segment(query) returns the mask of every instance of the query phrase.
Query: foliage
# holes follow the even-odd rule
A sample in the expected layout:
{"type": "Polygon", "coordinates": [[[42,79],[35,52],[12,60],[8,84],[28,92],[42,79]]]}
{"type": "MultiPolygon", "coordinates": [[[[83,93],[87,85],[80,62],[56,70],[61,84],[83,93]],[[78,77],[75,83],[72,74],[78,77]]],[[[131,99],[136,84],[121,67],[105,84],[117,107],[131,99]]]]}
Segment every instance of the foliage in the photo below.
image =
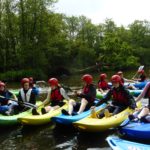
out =
{"type": "Polygon", "coordinates": [[[58,14],[53,11],[54,4],[58,1],[54,0],[1,0],[0,4],[0,71],[1,69],[0,79],[11,80],[16,80],[24,76],[34,75],[34,77],[42,78],[54,75],[68,74],[74,68],[79,69],[95,65],[97,61],[101,64],[110,65],[112,69],[125,69],[135,67],[141,63],[144,65],[149,65],[150,47],[150,22],[145,20],[143,21],[136,20],[126,28],[124,26],[118,27],[112,19],[105,19],[105,23],[97,25],[93,24],[90,19],[83,16],[78,17],[74,16],[69,17],[63,14],[58,14]]]}

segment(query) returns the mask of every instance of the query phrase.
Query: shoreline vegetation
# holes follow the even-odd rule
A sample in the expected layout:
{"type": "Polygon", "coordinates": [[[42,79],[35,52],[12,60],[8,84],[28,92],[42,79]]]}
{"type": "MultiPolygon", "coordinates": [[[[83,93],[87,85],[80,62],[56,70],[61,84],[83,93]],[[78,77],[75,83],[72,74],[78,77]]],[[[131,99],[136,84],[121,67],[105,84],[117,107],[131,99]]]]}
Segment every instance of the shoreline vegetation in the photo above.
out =
{"type": "Polygon", "coordinates": [[[70,75],[80,73],[98,71],[98,72],[108,70],[131,70],[136,68],[141,64],[145,66],[149,66],[150,48],[150,22],[146,20],[141,21],[136,19],[133,23],[129,24],[127,28],[123,26],[118,27],[112,19],[106,19],[104,23],[100,23],[97,25],[93,24],[90,19],[84,16],[68,16],[54,12],[54,7],[57,2],[56,0],[22,0],[18,1],[14,0],[2,0],[0,3],[0,66],[0,80],[9,81],[17,81],[26,76],[32,76],[36,79],[47,79],[48,77],[55,76],[70,75]]]}

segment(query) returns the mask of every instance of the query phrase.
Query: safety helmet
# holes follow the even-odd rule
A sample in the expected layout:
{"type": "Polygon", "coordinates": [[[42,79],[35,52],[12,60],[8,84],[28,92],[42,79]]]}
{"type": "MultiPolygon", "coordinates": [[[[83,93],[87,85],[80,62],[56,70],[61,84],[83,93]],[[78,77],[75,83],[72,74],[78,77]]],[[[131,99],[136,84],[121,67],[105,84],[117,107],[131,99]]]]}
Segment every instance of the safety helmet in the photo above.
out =
{"type": "Polygon", "coordinates": [[[138,70],[139,75],[140,74],[143,74],[144,72],[144,70],[138,70]]]}
{"type": "Polygon", "coordinates": [[[92,83],[93,79],[93,78],[90,74],[86,74],[84,75],[83,75],[81,79],[84,81],[88,84],[92,83]]]}
{"type": "Polygon", "coordinates": [[[5,83],[1,81],[0,82],[0,87],[5,87],[5,83]]]}
{"type": "Polygon", "coordinates": [[[121,77],[118,75],[113,75],[111,78],[111,82],[120,83],[121,83],[121,77]]]}
{"type": "Polygon", "coordinates": [[[107,76],[104,72],[103,74],[100,74],[100,79],[103,80],[107,78],[107,76]]]}
{"type": "Polygon", "coordinates": [[[53,86],[58,86],[58,80],[55,78],[50,78],[48,81],[49,84],[53,86]]]}
{"type": "Polygon", "coordinates": [[[30,83],[30,80],[27,78],[23,78],[21,81],[22,86],[26,83],[30,83]]]}

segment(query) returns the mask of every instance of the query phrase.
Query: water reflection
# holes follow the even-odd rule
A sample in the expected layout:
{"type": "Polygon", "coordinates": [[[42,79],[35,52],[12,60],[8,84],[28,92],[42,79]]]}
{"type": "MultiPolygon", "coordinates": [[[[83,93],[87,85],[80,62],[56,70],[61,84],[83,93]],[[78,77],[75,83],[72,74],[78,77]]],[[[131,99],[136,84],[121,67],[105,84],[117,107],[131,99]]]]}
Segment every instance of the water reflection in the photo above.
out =
{"type": "Polygon", "coordinates": [[[1,131],[0,142],[1,142],[0,147],[0,149],[7,150],[28,150],[26,149],[39,150],[47,149],[54,150],[52,149],[58,150],[62,149],[69,150],[74,150],[99,149],[110,150],[109,146],[105,140],[107,136],[114,133],[114,131],[111,131],[103,133],[95,133],[97,134],[89,133],[85,133],[79,132],[75,129],[72,127],[65,127],[55,126],[55,125],[51,123],[49,124],[44,126],[36,127],[23,127],[21,126],[15,127],[1,131]]]}

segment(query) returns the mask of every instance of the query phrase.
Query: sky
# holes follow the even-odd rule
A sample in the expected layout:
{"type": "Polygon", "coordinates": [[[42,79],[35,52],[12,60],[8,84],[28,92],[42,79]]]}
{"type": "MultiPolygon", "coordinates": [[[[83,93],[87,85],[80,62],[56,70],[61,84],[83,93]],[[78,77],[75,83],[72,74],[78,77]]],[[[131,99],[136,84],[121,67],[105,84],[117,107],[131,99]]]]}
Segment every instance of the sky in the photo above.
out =
{"type": "Polygon", "coordinates": [[[80,16],[83,15],[90,19],[91,19],[92,23],[96,24],[103,23],[104,23],[106,18],[112,19],[118,26],[122,25],[126,26],[134,22],[134,20],[145,20],[150,21],[150,0],[59,0],[55,5],[55,12],[63,13],[67,15],[68,16],[72,16],[72,15],[76,16],[80,16]]]}

